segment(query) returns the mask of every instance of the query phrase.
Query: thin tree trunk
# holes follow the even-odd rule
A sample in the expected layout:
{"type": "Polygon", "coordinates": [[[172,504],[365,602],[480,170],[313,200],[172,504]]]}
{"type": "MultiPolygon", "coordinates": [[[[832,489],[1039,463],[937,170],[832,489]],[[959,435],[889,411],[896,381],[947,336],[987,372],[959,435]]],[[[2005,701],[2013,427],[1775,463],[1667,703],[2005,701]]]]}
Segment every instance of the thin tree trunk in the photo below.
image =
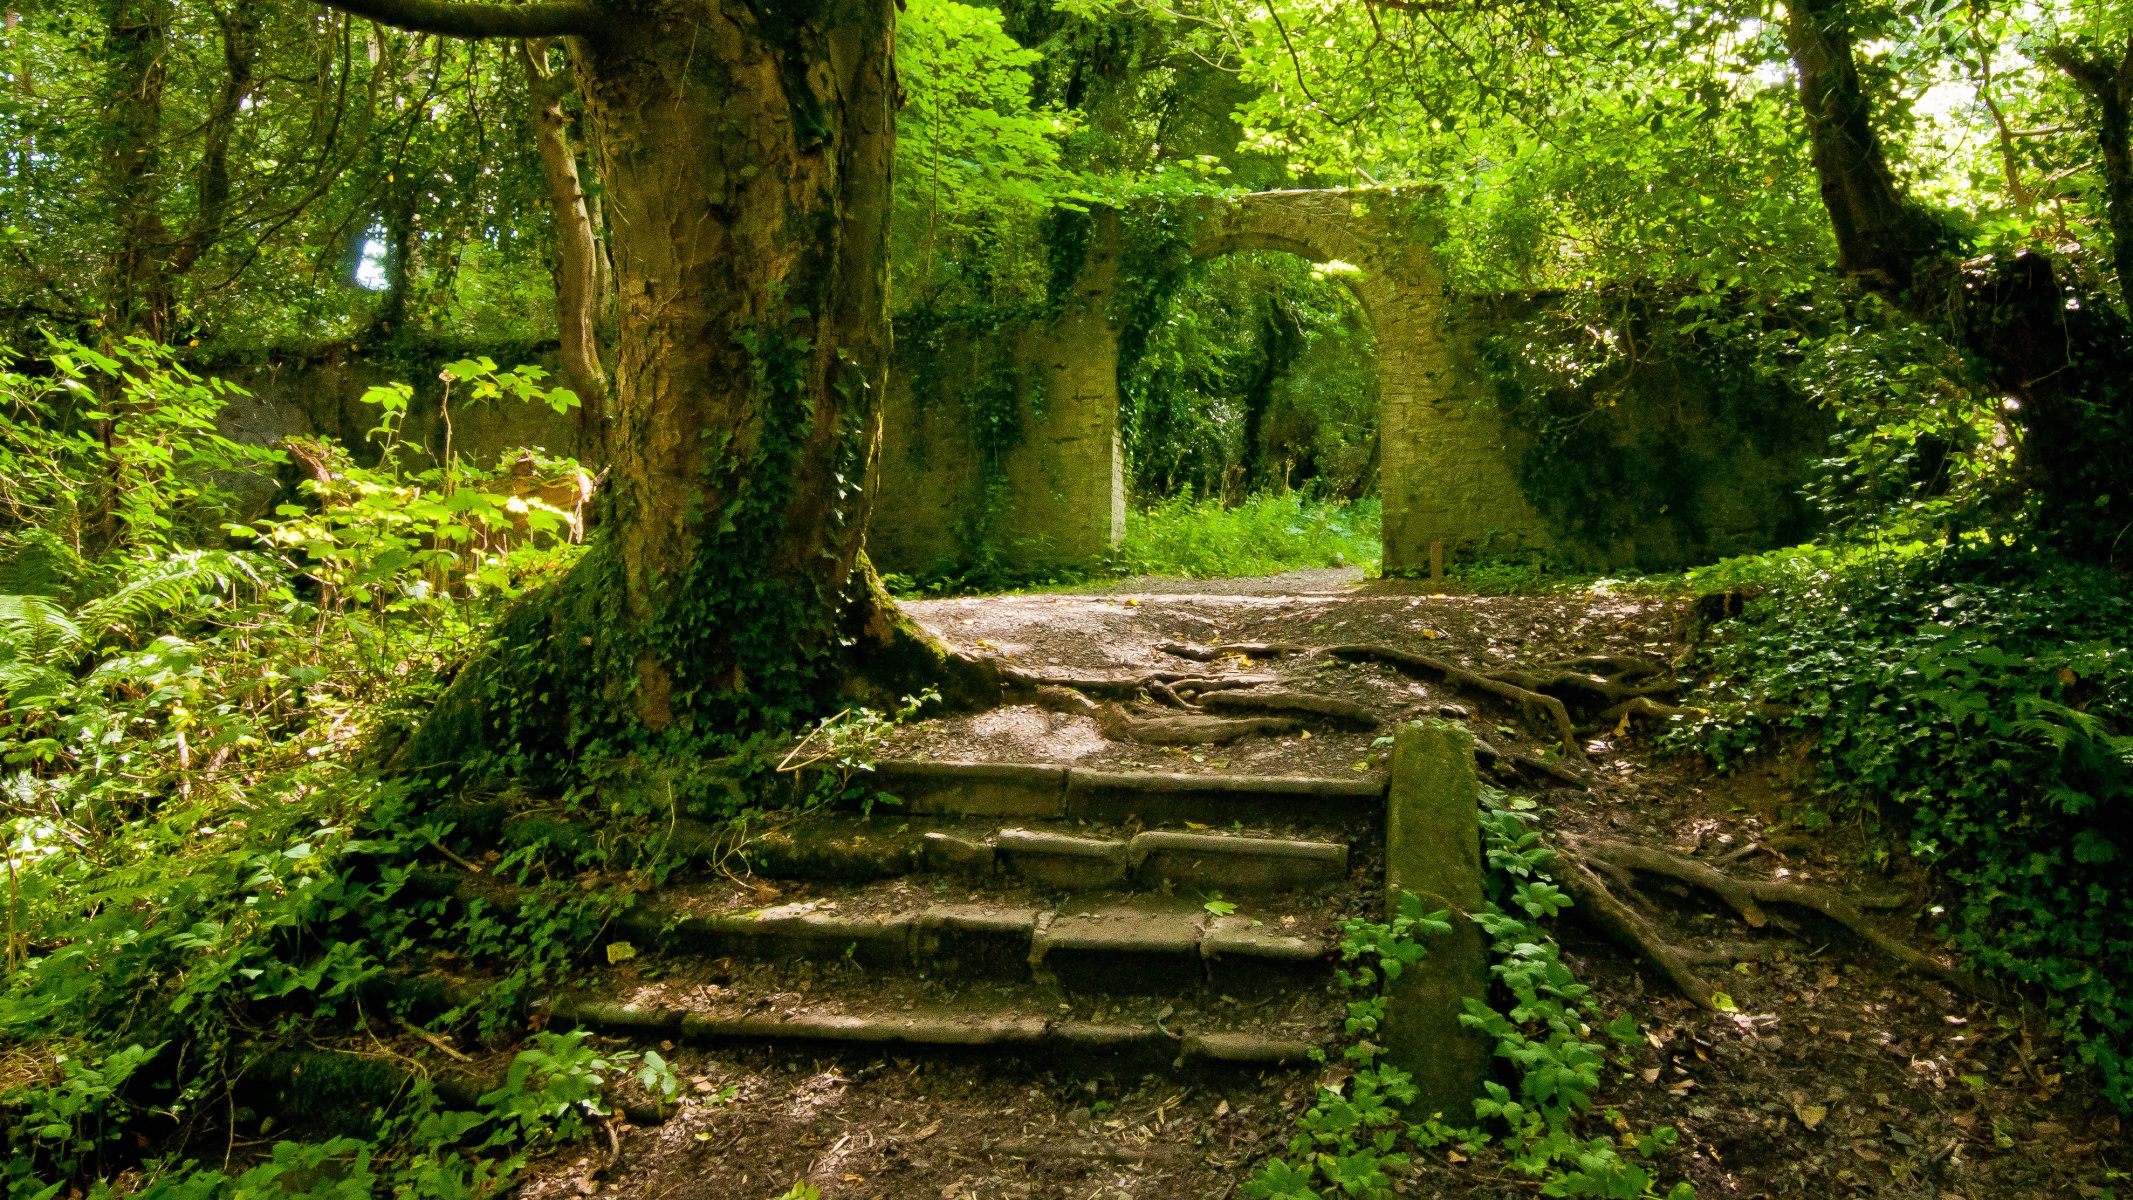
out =
{"type": "Polygon", "coordinates": [[[165,259],[170,239],[160,210],[164,98],[170,45],[170,0],[105,0],[105,101],[108,119],[105,184],[115,216],[116,238],[106,289],[106,326],[114,335],[140,332],[156,338],[165,337],[173,299],[165,259]]]}
{"type": "Polygon", "coordinates": [[[554,216],[558,261],[555,275],[558,332],[566,380],[582,401],[578,426],[578,458],[591,462],[603,461],[604,421],[607,382],[598,347],[598,311],[601,293],[600,248],[596,239],[561,101],[569,85],[548,68],[549,44],[544,40],[518,43],[527,72],[531,122],[554,216]]]}
{"type": "Polygon", "coordinates": [[[217,9],[216,17],[223,44],[224,78],[215,103],[203,128],[196,210],[172,249],[165,271],[178,278],[190,272],[203,254],[221,240],[227,221],[231,193],[230,148],[240,112],[253,89],[263,18],[255,0],[234,0],[227,9],[217,9]]]}

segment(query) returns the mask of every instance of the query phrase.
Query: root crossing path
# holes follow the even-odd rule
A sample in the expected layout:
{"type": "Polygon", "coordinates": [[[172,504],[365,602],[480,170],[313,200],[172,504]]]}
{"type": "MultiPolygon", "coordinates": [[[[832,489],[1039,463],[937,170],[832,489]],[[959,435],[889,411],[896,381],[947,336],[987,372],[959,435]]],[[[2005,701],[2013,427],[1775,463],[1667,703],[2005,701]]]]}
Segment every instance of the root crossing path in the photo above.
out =
{"type": "MultiPolygon", "coordinates": [[[[1657,727],[1679,715],[1680,612],[1665,600],[1604,594],[1474,599],[1315,579],[1323,591],[1276,584],[936,600],[906,607],[959,650],[999,661],[1012,687],[999,708],[905,725],[883,746],[875,784],[901,804],[813,816],[706,843],[696,869],[646,897],[610,934],[628,948],[586,985],[541,998],[536,1019],[587,1026],[615,1043],[660,1048],[686,1081],[685,1104],[617,1126],[612,1143],[546,1167],[526,1195],[775,1200],[803,1181],[827,1198],[1236,1197],[1256,1162],[1283,1149],[1320,1085],[1343,1086],[1311,1053],[1339,1054],[1346,998],[1335,980],[1340,921],[1382,913],[1385,734],[1425,716],[1466,722],[1495,785],[1538,802],[1581,905],[1557,924],[1567,959],[1610,1014],[1629,1013],[1645,1036],[1610,1065],[1600,1099],[1638,1128],[1673,1124],[1682,1148],[1661,1170],[1712,1197],[2086,1195],[2124,1155],[2114,1119],[2053,1063],[2042,1028],[1961,977],[1929,931],[1929,881],[1863,870],[1860,834],[1795,828],[1807,791],[1799,757],[1717,777],[1652,745],[1657,727]]],[[[1485,1152],[1420,1158],[1396,1189],[1414,1196],[1531,1196],[1534,1185],[1485,1152]]]]}

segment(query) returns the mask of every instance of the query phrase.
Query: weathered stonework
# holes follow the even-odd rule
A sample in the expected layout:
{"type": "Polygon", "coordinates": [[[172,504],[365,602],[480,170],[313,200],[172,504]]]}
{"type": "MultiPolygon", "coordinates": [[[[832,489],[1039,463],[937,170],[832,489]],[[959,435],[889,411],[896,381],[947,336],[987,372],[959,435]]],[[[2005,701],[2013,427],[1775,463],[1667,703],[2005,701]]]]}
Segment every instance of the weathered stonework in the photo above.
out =
{"type": "Polygon", "coordinates": [[[1444,327],[1444,286],[1434,255],[1430,192],[1393,189],[1267,191],[1203,204],[1192,230],[1192,254],[1198,259],[1247,250],[1282,250],[1318,263],[1343,263],[1356,270],[1343,276],[1373,323],[1378,348],[1383,564],[1387,572],[1427,568],[1432,541],[1459,548],[1485,544],[1528,546],[1545,540],[1539,519],[1516,485],[1503,427],[1495,409],[1456,392],[1444,327]]]}
{"type": "MultiPolygon", "coordinates": [[[[1196,260],[1249,250],[1277,250],[1354,269],[1343,275],[1373,323],[1378,345],[1384,567],[1389,571],[1426,568],[1431,543],[1499,548],[1545,544],[1543,525],[1516,485],[1502,425],[1493,408],[1453,393],[1454,374],[1443,336],[1443,284],[1430,247],[1429,193],[1394,189],[1276,191],[1197,201],[1185,215],[1188,251],[1196,260]]],[[[1016,359],[1035,369],[1017,388],[1023,435],[1003,461],[1005,496],[986,498],[965,414],[914,391],[908,370],[891,379],[872,553],[885,570],[924,570],[971,550],[972,513],[986,513],[990,544],[1020,565],[1097,559],[1118,545],[1126,501],[1117,378],[1118,331],[1116,217],[1102,219],[1073,293],[1056,318],[1000,334],[1016,339],[1016,359]]],[[[948,347],[937,366],[968,381],[975,374],[975,347],[948,347]]]]}

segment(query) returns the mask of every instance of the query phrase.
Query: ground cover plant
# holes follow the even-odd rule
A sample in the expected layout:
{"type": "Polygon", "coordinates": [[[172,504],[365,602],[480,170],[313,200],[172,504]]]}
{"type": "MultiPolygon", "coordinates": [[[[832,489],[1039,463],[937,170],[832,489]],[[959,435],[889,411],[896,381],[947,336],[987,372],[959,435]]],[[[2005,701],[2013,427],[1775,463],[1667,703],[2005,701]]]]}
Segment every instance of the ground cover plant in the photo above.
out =
{"type": "Polygon", "coordinates": [[[1759,592],[1702,652],[1711,680],[1671,737],[1728,765],[1756,751],[1810,753],[1817,777],[1817,799],[1801,821],[1867,820],[1884,832],[1884,854],[1907,855],[1943,873],[1951,885],[1938,928],[1983,972],[2041,995],[2055,1024],[2121,1107],[2132,1097],[2133,999],[2126,967],[2133,938],[2133,904],[2124,890],[2125,804],[2133,792],[2133,676],[2127,673],[2133,597],[2120,577],[2024,545],[1984,541],[1886,554],[1865,548],[1811,550],[1719,565],[1701,578],[1759,592]]]}
{"type": "MultiPolygon", "coordinates": [[[[2063,1140],[2025,1180],[2096,1197],[2125,1180],[2121,1115],[2133,1115],[2127,804],[2133,785],[2133,385],[2133,25],[2110,5],[1326,0],[38,0],[0,20],[0,806],[8,904],[0,997],[0,1170],[11,1197],[492,1196],[616,1185],[628,1125],[725,1108],[741,1084],[673,1070],[665,1025],[614,1042],[546,1025],[562,989],[671,966],[612,929],[695,885],[817,918],[841,901],[771,883],[768,831],[907,815],[871,778],[877,749],[915,726],[940,755],[1151,771],[1375,778],[1379,713],[1465,721],[1504,782],[1548,793],[1543,808],[1492,793],[1482,825],[1494,881],[1485,912],[1440,913],[1411,897],[1346,915],[1347,1038],[1321,1070],[1205,1104],[1150,1096],[1146,1145],[1102,1144],[1110,1099],[1002,1068],[1042,1134],[1000,1143],[1043,1158],[1061,1122],[1119,1191],[1173,1150],[1248,1196],[1394,1195],[1429,1168],[1499,1194],[1681,1196],[1685,1183],[1797,1166],[1795,1194],[1961,1192],[1966,1161],[2063,1140]],[[1909,1021],[1915,986],[1763,942],[1708,944],[1674,996],[1580,932],[1603,924],[1577,846],[1624,824],[1679,883],[1905,880],[1928,919],[1825,916],[1869,947],[1900,947],[1988,1005],[1909,1021]],[[1371,580],[1370,609],[1317,580],[1201,587],[1196,607],[1068,593],[1130,577],[1378,573],[1380,436],[1378,334],[1464,389],[1386,428],[1499,430],[1511,497],[1445,469],[1423,508],[1540,513],[1577,546],[1454,544],[1444,596],[1413,580],[1371,580]],[[1473,1112],[1417,1114],[1369,1041],[1385,979],[1426,965],[1415,934],[1471,918],[1490,936],[1498,987],[1469,1017],[1501,1059],[1473,1112]],[[881,578],[883,421],[899,396],[923,410],[967,480],[942,566],[881,578]],[[1071,492],[1017,455],[1076,440],[1137,495],[1117,551],[1062,563],[1008,535],[1018,495],[1071,492]],[[1209,226],[1240,191],[1335,191],[1318,213],[1398,221],[1415,311],[1364,311],[1371,281],[1319,239],[1209,226]],[[908,617],[889,593],[962,593],[929,612],[977,627],[986,590],[1042,586],[1043,617],[961,643],[908,617]],[[1633,567],[1807,538],[1811,544],[1658,579],[1633,567]],[[2078,1068],[2061,1073],[2031,1041],[2035,1007],[2078,1068]],[[1764,990],[1772,1012],[1744,1013],[1709,978],[1764,990]],[[1091,345],[1117,351],[1109,378],[1067,361],[1091,345]]],[[[697,1128],[669,1183],[801,1197],[892,1187],[830,1160],[972,1150],[937,1118],[876,1145],[873,1128],[818,1147],[774,1124],[774,1184],[697,1128]]],[[[895,1074],[889,1104],[934,1113],[897,1055],[854,1050],[807,1082],[819,1095],[895,1074]]],[[[855,944],[830,968],[885,996],[855,944]]],[[[1368,846],[1329,904],[1369,890],[1368,846]]],[[[700,983],[746,994],[716,955],[700,983]]]]}

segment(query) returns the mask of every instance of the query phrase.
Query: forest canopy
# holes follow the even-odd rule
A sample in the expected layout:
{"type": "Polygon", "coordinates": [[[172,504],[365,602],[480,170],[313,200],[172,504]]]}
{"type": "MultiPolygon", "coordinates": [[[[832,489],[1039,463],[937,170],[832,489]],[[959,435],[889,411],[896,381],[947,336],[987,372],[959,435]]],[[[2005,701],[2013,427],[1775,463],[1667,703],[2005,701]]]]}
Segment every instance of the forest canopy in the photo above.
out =
{"type": "MultiPolygon", "coordinates": [[[[1668,1103],[1705,1035],[1761,1038],[1727,988],[1835,994],[1856,979],[1761,955],[1672,958],[1637,872],[1715,896],[1762,937],[1798,931],[1763,908],[1791,904],[1976,1006],[1913,1043],[1984,1036],[2041,1104],[2074,1075],[2104,1110],[2133,1107],[2133,898],[2124,878],[2133,766],[2133,10],[2084,0],[1805,0],[1662,4],[1621,0],[16,0],[0,26],[0,795],[9,899],[0,1008],[0,1146],[9,1196],[498,1196],[567,1143],[604,1138],[616,1167],[631,1123],[727,1107],[739,1088],[671,1069],[678,1031],[623,1003],[571,1012],[552,1000],[604,970],[654,986],[675,927],[717,942],[737,926],[649,917],[671,882],[725,889],[753,922],[790,871],[857,887],[928,872],[997,881],[1042,850],[1125,888],[1229,838],[1306,843],[1198,809],[1176,829],[1066,827],[1067,768],[1037,770],[1046,829],[919,830],[875,769],[893,738],[976,712],[1012,737],[1074,737],[1105,769],[1213,776],[1264,744],[1334,778],[1303,794],[1378,800],[1394,757],[1434,738],[1462,771],[1487,883],[1455,918],[1381,884],[1383,847],[1306,844],[1329,903],[1371,898],[1306,941],[1212,887],[1151,886],[1183,913],[1193,983],[1227,951],[1328,967],[1338,1046],[1187,1036],[1169,1006],[1135,1027],[1161,1059],[1312,1065],[1301,1096],[1265,1094],[1231,1182],[1260,1200],[1384,1197],[1428,1167],[1545,1195],[1688,1196],[1673,1129],[1609,1106],[1610,1087],[1668,1103]],[[1426,566],[1383,561],[1393,400],[1358,266],[1291,248],[1195,249],[1191,222],[1242,196],[1291,189],[1405,220],[1433,289],[1406,321],[1473,319],[1460,364],[1524,507],[1569,532],[1558,547],[1423,542],[1426,566]],[[1052,487],[1009,457],[1055,434],[1030,331],[1097,328],[1124,539],[1085,561],[1031,563],[994,533],[1002,508],[1052,487]],[[1474,1112],[1425,1112],[1379,1035],[1400,978],[1451,936],[1484,979],[1446,1029],[1495,1053],[1474,1112]],[[884,429],[951,395],[939,460],[975,481],[955,554],[879,572],[884,429]],[[1741,558],[1637,549],[1637,522],[1781,475],[1686,480],[1689,392],[1716,424],[1793,464],[1741,558]],[[1739,847],[1676,852],[1549,824],[1604,793],[1609,821],[1754,772],[1795,788],[1739,847]],[[1212,616],[1102,596],[952,640],[910,614],[1007,611],[915,595],[1244,574],[1284,577],[1212,616]],[[1567,910],[1627,950],[1678,1013],[1606,1012],[1548,931],[1567,910]],[[1795,878],[1797,836],[1842,832],[1845,880],[1900,876],[1915,949],[1795,878]],[[1340,640],[1342,604],[1367,574],[1408,647],[1340,640]],[[1618,422],[1655,377],[1677,420],[1635,443],[1618,422]],[[810,858],[790,836],[807,821],[866,831],[810,858]],[[269,1113],[263,1085],[363,1106],[269,1113]],[[1310,644],[1232,637],[1258,609],[1310,644]],[[2040,1069],[2033,1027],[2076,1069],[2040,1069]],[[1064,629],[1111,657],[1082,670],[1064,629]]],[[[1030,970],[1050,926],[904,915],[860,938],[812,893],[780,914],[861,992],[926,948],[1023,930],[1002,971],[1030,970]]],[[[1049,991],[1041,1013],[941,1035],[966,1050],[1063,1028],[1049,991]]],[[[1813,1133],[1835,1100],[1800,1090],[1736,1123],[1813,1133]]],[[[1933,1068],[1936,1096],[2013,1095],[2002,1078],[1933,1068]]],[[[1922,1148],[1888,1187],[1962,1162],[1922,1148]]],[[[905,779],[954,776],[945,737],[905,779]]],[[[1962,1136],[2002,1151],[2015,1144],[1996,1116],[1962,1136]]],[[[1075,1129],[1112,1109],[1070,1088],[1075,1129]]],[[[1075,1036],[1124,1037],[1099,1007],[1075,1036]]],[[[1264,1008],[1216,993],[1223,1022],[1264,1008]]]]}

